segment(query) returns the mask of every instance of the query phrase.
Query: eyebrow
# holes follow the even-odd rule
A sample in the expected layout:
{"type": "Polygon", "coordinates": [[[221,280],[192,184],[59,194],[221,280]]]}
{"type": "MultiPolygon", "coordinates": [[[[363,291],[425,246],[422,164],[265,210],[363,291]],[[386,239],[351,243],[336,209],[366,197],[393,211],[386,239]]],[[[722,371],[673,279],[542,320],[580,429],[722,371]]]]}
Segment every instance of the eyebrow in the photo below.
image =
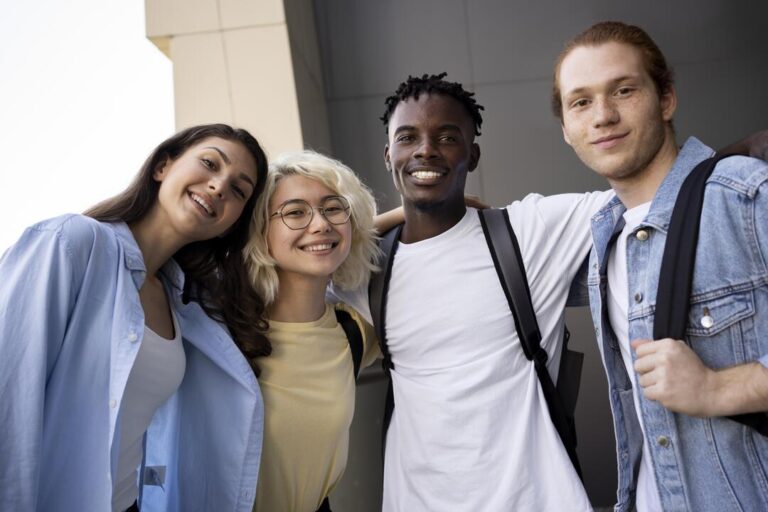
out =
{"type": "MultiPolygon", "coordinates": [[[[625,81],[632,80],[636,80],[641,77],[638,75],[624,75],[610,80],[608,83],[612,86],[617,85],[625,81]]],[[[590,87],[579,87],[563,94],[563,96],[567,98],[572,96],[581,94],[586,91],[590,89],[590,87]]]]}
{"type": "MultiPolygon", "coordinates": [[[[346,200],[344,196],[335,193],[324,196],[320,198],[320,203],[324,202],[329,199],[334,198],[338,198],[340,197],[346,200]]],[[[301,198],[291,198],[282,202],[281,205],[284,205],[291,202],[300,201],[310,204],[308,200],[301,198]]]]}
{"type": "MultiPolygon", "coordinates": [[[[210,149],[216,151],[227,165],[231,165],[231,162],[228,156],[220,149],[214,146],[210,146],[203,149],[210,149]]],[[[254,189],[256,185],[251,177],[244,173],[239,173],[238,178],[245,181],[250,184],[254,189]]]]}
{"type": "Polygon", "coordinates": [[[205,149],[211,149],[217,152],[221,157],[227,165],[231,165],[231,162],[228,156],[220,149],[216,147],[212,146],[204,148],[205,149]]]}
{"type": "MultiPolygon", "coordinates": [[[[461,132],[461,129],[457,124],[448,123],[438,127],[438,131],[444,131],[448,130],[461,132]]],[[[393,135],[396,135],[402,131],[407,131],[416,130],[416,127],[409,125],[403,125],[398,127],[397,128],[393,135]]]]}
{"type": "Polygon", "coordinates": [[[251,178],[251,177],[244,173],[240,173],[238,177],[251,185],[251,187],[255,189],[256,185],[254,181],[251,178]]]}

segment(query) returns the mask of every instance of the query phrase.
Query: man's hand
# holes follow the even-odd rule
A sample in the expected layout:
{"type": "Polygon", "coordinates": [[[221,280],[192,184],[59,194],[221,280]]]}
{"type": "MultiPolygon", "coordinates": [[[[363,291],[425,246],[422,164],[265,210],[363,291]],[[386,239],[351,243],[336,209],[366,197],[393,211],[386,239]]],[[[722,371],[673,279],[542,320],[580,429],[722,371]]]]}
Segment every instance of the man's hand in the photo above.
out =
{"type": "Polygon", "coordinates": [[[739,141],[719,150],[717,154],[735,154],[749,156],[768,161],[768,129],[755,133],[739,141]]]}
{"type": "Polygon", "coordinates": [[[644,340],[634,340],[631,344],[637,355],[634,367],[638,375],[638,381],[646,398],[660,402],[665,407],[673,411],[693,416],[712,416],[709,407],[712,403],[712,396],[715,390],[715,372],[704,365],[690,347],[680,340],[666,338],[658,341],[644,340]]]}
{"type": "Polygon", "coordinates": [[[759,362],[751,362],[716,370],[707,367],[687,344],[679,340],[667,338],[658,341],[644,340],[634,340],[631,344],[637,355],[634,367],[638,374],[638,381],[646,398],[657,401],[671,411],[701,417],[728,416],[747,413],[768,411],[768,369],[759,362]]]}

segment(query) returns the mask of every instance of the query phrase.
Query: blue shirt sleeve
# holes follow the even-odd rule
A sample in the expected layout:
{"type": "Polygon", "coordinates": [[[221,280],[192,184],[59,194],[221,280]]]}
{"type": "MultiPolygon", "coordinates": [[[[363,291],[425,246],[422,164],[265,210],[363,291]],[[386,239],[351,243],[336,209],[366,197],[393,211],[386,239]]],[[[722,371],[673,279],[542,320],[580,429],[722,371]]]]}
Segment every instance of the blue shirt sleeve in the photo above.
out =
{"type": "Polygon", "coordinates": [[[5,253],[0,262],[0,433],[0,502],[5,510],[36,510],[39,468],[41,463],[42,435],[46,383],[66,331],[68,317],[77,292],[75,265],[67,243],[62,237],[60,223],[54,226],[42,224],[28,229],[19,241],[5,253]]]}

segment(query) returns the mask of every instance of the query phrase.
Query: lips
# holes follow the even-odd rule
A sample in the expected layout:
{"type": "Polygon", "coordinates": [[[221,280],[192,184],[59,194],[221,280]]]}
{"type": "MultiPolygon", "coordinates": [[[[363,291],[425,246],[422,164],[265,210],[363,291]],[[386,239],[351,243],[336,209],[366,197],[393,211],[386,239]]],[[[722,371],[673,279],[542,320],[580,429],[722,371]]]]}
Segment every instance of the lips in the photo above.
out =
{"type": "Polygon", "coordinates": [[[339,243],[335,241],[319,241],[304,245],[299,247],[302,251],[319,254],[329,252],[335,248],[339,243]]]}
{"type": "Polygon", "coordinates": [[[216,212],[215,208],[209,198],[191,191],[187,194],[203,213],[210,217],[216,217],[216,212]]]}
{"type": "Polygon", "coordinates": [[[432,167],[416,167],[408,170],[407,174],[414,179],[417,183],[428,183],[437,181],[447,173],[444,170],[432,167]]]}
{"type": "Polygon", "coordinates": [[[609,149],[621,143],[628,134],[628,133],[614,134],[610,135],[599,138],[591,142],[591,144],[603,149],[609,149]]]}

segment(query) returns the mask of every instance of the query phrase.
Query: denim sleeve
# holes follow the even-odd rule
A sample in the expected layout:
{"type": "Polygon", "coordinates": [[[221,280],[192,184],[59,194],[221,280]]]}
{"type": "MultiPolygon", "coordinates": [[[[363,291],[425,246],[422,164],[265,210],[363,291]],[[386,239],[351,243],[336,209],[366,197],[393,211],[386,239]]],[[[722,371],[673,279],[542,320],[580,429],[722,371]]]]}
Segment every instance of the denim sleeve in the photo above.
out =
{"type": "Polygon", "coordinates": [[[0,366],[0,475],[0,502],[5,510],[36,510],[39,467],[41,462],[42,432],[44,417],[45,390],[50,369],[54,363],[67,326],[67,320],[76,292],[73,282],[75,273],[71,256],[58,231],[34,227],[28,229],[19,241],[6,252],[0,260],[0,366]]]}
{"type": "MultiPolygon", "coordinates": [[[[760,165],[761,169],[755,174],[759,177],[758,180],[762,180],[758,186],[754,201],[754,223],[760,260],[768,266],[768,166],[761,162],[760,165]]],[[[759,339],[758,344],[761,355],[758,360],[763,366],[768,367],[768,339],[759,339]]],[[[763,327],[762,332],[766,332],[765,327],[768,326],[768,310],[758,310],[758,320],[763,327]]],[[[763,284],[761,295],[763,297],[762,304],[768,303],[768,285],[763,284]]],[[[763,270],[768,274],[768,269],[763,270]]]]}

